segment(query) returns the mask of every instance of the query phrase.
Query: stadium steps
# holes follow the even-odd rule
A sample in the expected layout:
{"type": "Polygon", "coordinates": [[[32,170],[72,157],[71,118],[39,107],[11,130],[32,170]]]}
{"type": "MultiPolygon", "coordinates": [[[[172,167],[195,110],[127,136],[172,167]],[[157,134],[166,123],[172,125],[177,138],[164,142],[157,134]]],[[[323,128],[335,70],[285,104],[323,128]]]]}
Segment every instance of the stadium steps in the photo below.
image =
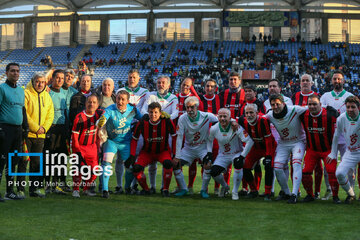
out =
{"type": "Polygon", "coordinates": [[[131,43],[128,43],[124,49],[122,53],[118,59],[117,60],[118,63],[120,59],[121,60],[122,60],[127,52],[131,45],[131,43]]]}
{"type": "Polygon", "coordinates": [[[82,60],[85,52],[89,51],[92,46],[93,45],[84,45],[84,46],[81,50],[73,60],[71,63],[73,66],[77,66],[80,60],[82,60]]]}
{"type": "Polygon", "coordinates": [[[176,42],[174,42],[171,47],[169,51],[167,57],[166,55],[165,63],[170,61],[171,56],[172,56],[176,46],[176,42]]]}
{"type": "MultiPolygon", "coordinates": [[[[9,51],[0,61],[0,63],[4,61],[14,50],[14,49],[10,50],[9,51]]],[[[0,79],[2,78],[1,76],[0,79]]]]}
{"type": "Polygon", "coordinates": [[[33,63],[37,58],[39,56],[44,52],[45,48],[42,48],[33,58],[29,63],[29,64],[33,64],[33,63]]]}
{"type": "Polygon", "coordinates": [[[256,42],[255,50],[256,54],[255,52],[255,58],[256,64],[259,64],[263,62],[264,48],[264,42],[260,41],[262,42],[256,42]]]}

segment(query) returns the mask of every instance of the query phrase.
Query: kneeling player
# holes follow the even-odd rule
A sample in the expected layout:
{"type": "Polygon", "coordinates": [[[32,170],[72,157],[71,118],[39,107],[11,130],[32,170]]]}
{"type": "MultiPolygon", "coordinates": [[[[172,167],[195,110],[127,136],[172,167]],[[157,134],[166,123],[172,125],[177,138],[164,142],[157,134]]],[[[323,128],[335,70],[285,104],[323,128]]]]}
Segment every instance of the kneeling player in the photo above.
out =
{"type": "Polygon", "coordinates": [[[271,132],[269,120],[263,116],[258,115],[258,109],[256,104],[247,104],[245,107],[245,117],[243,116],[239,118],[239,123],[245,130],[250,136],[254,142],[254,145],[249,153],[246,157],[245,162],[243,169],[244,173],[244,178],[249,184],[251,191],[248,196],[251,197],[257,197],[258,193],[254,178],[251,171],[258,163],[261,158],[265,157],[264,163],[265,167],[265,200],[267,201],[271,200],[271,191],[274,174],[273,169],[273,161],[275,153],[276,146],[276,142],[271,132]]]}
{"type": "MultiPolygon", "coordinates": [[[[93,171],[94,167],[98,165],[98,151],[99,147],[98,144],[96,130],[97,132],[96,121],[99,119],[104,110],[98,109],[98,99],[96,95],[91,95],[86,99],[85,109],[86,110],[78,114],[75,118],[72,130],[72,149],[73,153],[77,153],[79,157],[79,165],[83,166],[85,164],[91,167],[91,171],[93,171]]],[[[73,188],[73,192],[72,196],[78,198],[80,197],[79,190],[79,186],[81,182],[81,175],[79,172],[78,175],[73,177],[74,184],[73,188]]],[[[96,175],[92,174],[91,175],[88,180],[85,181],[85,185],[83,189],[84,193],[89,196],[93,196],[96,194],[93,192],[88,190],[91,185],[96,178],[96,175]]]]}
{"type": "Polygon", "coordinates": [[[157,161],[163,164],[164,173],[163,176],[163,180],[164,184],[162,193],[164,197],[169,197],[169,186],[171,181],[173,166],[171,152],[168,142],[169,135],[171,135],[173,140],[173,146],[175,146],[176,134],[175,126],[171,120],[167,118],[161,118],[161,104],[154,102],[148,106],[149,120],[142,119],[136,126],[133,134],[133,138],[131,142],[131,158],[134,162],[136,152],[137,142],[141,134],[144,139],[144,144],[133,167],[133,172],[136,178],[143,189],[143,193],[147,195],[150,194],[150,190],[146,182],[146,176],[144,173],[144,168],[148,165],[157,161]]]}
{"type": "MultiPolygon", "coordinates": [[[[176,147],[176,155],[174,159],[174,174],[179,186],[180,190],[175,196],[183,196],[188,194],[188,190],[184,178],[182,171],[181,166],[186,165],[191,165],[196,158],[204,159],[207,154],[207,147],[206,143],[209,133],[210,124],[218,121],[217,117],[214,114],[198,111],[199,101],[196,97],[190,96],[185,101],[186,113],[181,116],[178,121],[178,125],[176,147]],[[185,139],[184,147],[182,148],[184,135],[185,139]]],[[[207,171],[204,171],[203,176],[203,184],[207,176],[211,178],[207,171]]]]}
{"type": "MultiPolygon", "coordinates": [[[[230,110],[225,108],[221,108],[218,113],[219,122],[210,128],[210,132],[207,144],[208,158],[203,159],[206,161],[211,159],[212,146],[214,139],[217,139],[219,146],[219,152],[210,171],[210,175],[222,186],[219,196],[223,198],[225,194],[229,189],[229,187],[221,173],[225,171],[230,164],[234,164],[235,172],[234,170],[232,197],[233,200],[239,200],[238,191],[242,177],[242,169],[244,160],[254,143],[243,128],[239,127],[238,131],[233,131],[230,124],[231,114],[230,110]],[[241,142],[247,142],[243,150],[241,142]]],[[[206,189],[210,179],[207,179],[203,178],[202,197],[209,197],[206,193],[206,189]],[[207,183],[204,187],[204,182],[207,183]]]]}

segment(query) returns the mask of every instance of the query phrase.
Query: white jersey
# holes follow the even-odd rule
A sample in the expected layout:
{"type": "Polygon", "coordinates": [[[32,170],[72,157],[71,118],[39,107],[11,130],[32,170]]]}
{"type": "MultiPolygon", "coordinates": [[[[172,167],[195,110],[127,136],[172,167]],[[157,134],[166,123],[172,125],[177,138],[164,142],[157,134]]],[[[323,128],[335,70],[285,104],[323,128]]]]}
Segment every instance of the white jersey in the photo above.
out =
{"type": "Polygon", "coordinates": [[[130,95],[130,103],[136,106],[136,107],[140,112],[143,107],[144,103],[146,99],[146,95],[150,92],[146,89],[141,87],[134,88],[136,89],[131,89],[127,87],[126,87],[119,89],[117,92],[121,90],[126,90],[130,95]]]}
{"type": "Polygon", "coordinates": [[[206,142],[209,136],[209,132],[210,124],[218,121],[217,117],[214,114],[200,111],[199,110],[197,116],[195,120],[190,119],[187,113],[185,113],[180,117],[178,121],[177,134],[178,135],[176,143],[176,158],[181,159],[180,153],[183,141],[183,136],[185,136],[185,142],[184,147],[193,148],[197,148],[201,146],[206,146],[206,142]]]}
{"type": "Polygon", "coordinates": [[[209,137],[207,141],[207,148],[208,152],[212,152],[213,143],[214,139],[217,139],[219,146],[219,155],[227,156],[230,155],[234,155],[241,152],[242,157],[243,155],[245,158],[253,145],[253,141],[248,134],[243,128],[239,126],[239,129],[235,132],[231,129],[231,124],[224,130],[219,123],[218,123],[210,128],[210,132],[209,137]],[[242,145],[242,142],[246,143],[245,149],[242,145]]]}
{"type": "MultiPolygon", "coordinates": [[[[336,109],[339,113],[340,114],[344,113],[346,110],[345,99],[348,97],[354,95],[349,92],[348,92],[344,89],[342,92],[338,93],[337,93],[334,91],[324,93],[324,94],[325,95],[321,96],[320,101],[323,107],[330,106],[336,109]]],[[[338,139],[338,144],[345,144],[345,140],[341,133],[338,139]]]]}
{"type": "MultiPolygon", "coordinates": [[[[271,122],[270,127],[271,131],[273,136],[274,136],[275,141],[278,142],[280,139],[279,133],[277,131],[272,123],[271,122]]],[[[271,107],[269,99],[267,99],[264,103],[265,112],[267,113],[270,109],[271,111],[271,107]]],[[[293,106],[293,103],[291,99],[283,95],[285,104],[288,106],[293,106]]]]}
{"type": "Polygon", "coordinates": [[[146,99],[141,110],[141,113],[144,114],[148,113],[148,105],[153,102],[158,102],[161,106],[163,111],[169,114],[172,120],[178,117],[179,112],[177,108],[178,106],[178,99],[174,94],[168,93],[163,97],[159,95],[156,91],[154,91],[147,94],[146,99]]]}
{"type": "Polygon", "coordinates": [[[344,138],[345,138],[346,147],[346,151],[350,152],[351,153],[360,153],[360,123],[359,116],[354,120],[350,119],[350,118],[346,112],[344,113],[343,113],[337,118],[336,127],[333,138],[332,147],[331,153],[329,155],[332,159],[336,159],[337,158],[338,146],[338,138],[341,133],[344,138]]]}
{"type": "Polygon", "coordinates": [[[293,106],[287,106],[288,111],[284,118],[278,119],[274,118],[273,114],[273,110],[268,113],[267,112],[266,116],[272,124],[273,123],[276,129],[280,136],[279,144],[280,143],[295,143],[299,141],[305,141],[306,138],[305,133],[301,124],[301,122],[299,118],[301,114],[305,112],[307,109],[307,107],[293,106]]]}
{"type": "Polygon", "coordinates": [[[348,92],[344,89],[342,92],[338,93],[337,93],[334,91],[324,93],[324,94],[325,95],[321,96],[320,101],[323,107],[330,106],[334,108],[341,114],[345,112],[346,110],[345,102],[346,98],[353,95],[349,92],[348,92]]]}
{"type": "MultiPolygon", "coordinates": [[[[283,95],[284,101],[287,106],[293,106],[293,102],[292,102],[291,98],[287,97],[283,95]]],[[[269,99],[267,99],[264,103],[265,112],[267,113],[270,109],[271,111],[271,107],[269,99]]]]}

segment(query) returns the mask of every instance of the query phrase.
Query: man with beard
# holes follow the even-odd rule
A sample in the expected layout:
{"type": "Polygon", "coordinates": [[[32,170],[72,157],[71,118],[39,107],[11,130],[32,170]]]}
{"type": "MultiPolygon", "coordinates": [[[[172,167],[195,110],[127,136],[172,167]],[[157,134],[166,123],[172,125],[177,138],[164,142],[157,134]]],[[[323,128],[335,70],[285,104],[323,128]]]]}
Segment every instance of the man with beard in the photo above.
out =
{"type": "MultiPolygon", "coordinates": [[[[173,159],[174,163],[174,174],[179,186],[180,190],[175,196],[183,196],[188,194],[188,190],[186,185],[181,167],[184,165],[191,165],[195,159],[199,158],[203,160],[205,157],[211,159],[212,156],[208,156],[206,141],[208,137],[210,124],[219,121],[214,114],[198,111],[199,101],[196,97],[192,96],[185,99],[186,113],[179,118],[177,131],[176,150],[175,158],[173,159]],[[184,147],[182,147],[184,137],[185,139],[184,147]]],[[[206,190],[207,186],[203,186],[206,181],[211,178],[210,169],[205,167],[205,170],[203,174],[203,185],[201,190],[206,190]]],[[[207,198],[207,195],[201,194],[202,198],[207,198]]]]}
{"type": "Polygon", "coordinates": [[[276,145],[276,141],[272,135],[270,128],[270,124],[269,120],[259,113],[258,110],[257,105],[253,103],[250,103],[245,106],[245,115],[239,118],[239,123],[245,130],[250,136],[254,140],[254,145],[245,159],[244,168],[244,176],[245,180],[249,183],[251,191],[248,197],[256,197],[258,194],[258,187],[254,178],[251,171],[259,162],[261,158],[265,157],[264,161],[265,171],[265,201],[271,201],[271,191],[274,174],[273,173],[273,162],[275,154],[276,145]]]}
{"type": "MultiPolygon", "coordinates": [[[[329,92],[324,93],[324,95],[319,99],[323,107],[331,106],[337,110],[341,114],[345,112],[346,110],[345,100],[350,96],[354,95],[344,89],[344,74],[338,70],[333,73],[332,77],[331,82],[333,86],[333,90],[329,92]]],[[[344,138],[340,132],[338,139],[338,150],[340,154],[341,158],[342,158],[346,150],[346,143],[344,138]]],[[[349,171],[349,180],[352,186],[354,185],[354,178],[355,168],[349,171]]],[[[323,199],[327,199],[331,196],[331,192],[327,192],[323,199]]]]}

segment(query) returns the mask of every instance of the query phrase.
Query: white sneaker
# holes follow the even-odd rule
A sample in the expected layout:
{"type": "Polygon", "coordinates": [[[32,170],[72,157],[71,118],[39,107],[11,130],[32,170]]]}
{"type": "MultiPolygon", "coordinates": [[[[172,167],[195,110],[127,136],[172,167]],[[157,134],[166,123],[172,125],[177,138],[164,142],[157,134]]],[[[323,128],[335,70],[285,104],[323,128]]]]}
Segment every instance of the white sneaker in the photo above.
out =
{"type": "Polygon", "coordinates": [[[232,192],[232,200],[239,200],[238,192],[232,192]]]}
{"type": "Polygon", "coordinates": [[[215,195],[219,195],[219,188],[214,188],[214,193],[215,195]]]}
{"type": "Polygon", "coordinates": [[[72,194],[73,197],[76,198],[80,198],[80,195],[79,190],[74,190],[72,194]]]}
{"type": "Polygon", "coordinates": [[[224,186],[226,187],[221,187],[221,189],[218,196],[221,197],[225,197],[225,196],[229,191],[230,189],[228,185],[224,186]]]}
{"type": "Polygon", "coordinates": [[[188,193],[189,195],[193,195],[194,194],[192,186],[191,188],[188,188],[188,193]]]}

